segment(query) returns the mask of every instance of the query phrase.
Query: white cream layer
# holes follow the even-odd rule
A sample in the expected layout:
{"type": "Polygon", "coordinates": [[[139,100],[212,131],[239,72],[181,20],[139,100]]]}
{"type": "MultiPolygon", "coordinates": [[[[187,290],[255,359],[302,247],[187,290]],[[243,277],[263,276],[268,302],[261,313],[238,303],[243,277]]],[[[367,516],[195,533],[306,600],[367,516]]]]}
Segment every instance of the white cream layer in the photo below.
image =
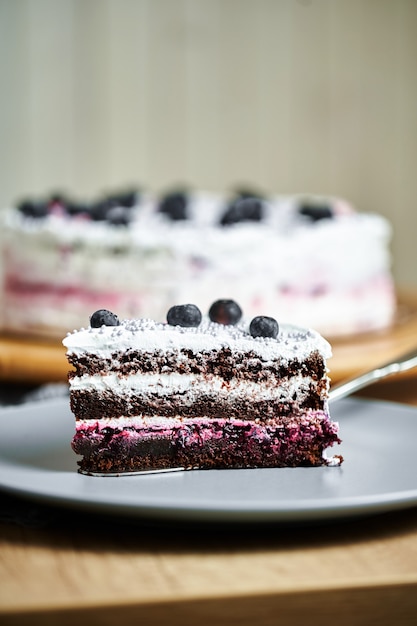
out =
{"type": "Polygon", "coordinates": [[[283,401],[292,399],[295,393],[298,401],[301,401],[310,394],[310,385],[314,384],[312,378],[299,375],[283,380],[277,385],[276,381],[257,382],[233,379],[227,382],[219,376],[210,375],[180,374],[176,373],[164,374],[135,374],[124,377],[118,377],[114,372],[103,376],[99,375],[76,377],[70,381],[71,391],[89,391],[96,390],[102,393],[110,391],[115,395],[127,398],[131,395],[141,395],[156,394],[162,397],[169,396],[173,394],[184,394],[184,402],[188,404],[197,401],[201,395],[215,395],[217,399],[226,399],[231,402],[240,399],[263,400],[272,400],[278,398],[283,401]]]}

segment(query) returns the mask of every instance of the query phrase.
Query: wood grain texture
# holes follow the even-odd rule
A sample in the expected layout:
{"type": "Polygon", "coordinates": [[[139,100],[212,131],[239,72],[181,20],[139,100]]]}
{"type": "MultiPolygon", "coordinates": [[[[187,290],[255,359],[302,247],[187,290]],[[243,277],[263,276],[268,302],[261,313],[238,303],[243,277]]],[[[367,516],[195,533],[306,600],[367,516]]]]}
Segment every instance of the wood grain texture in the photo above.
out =
{"type": "Polygon", "coordinates": [[[184,603],[178,601],[149,603],[142,605],[135,604],[69,608],[36,612],[7,613],[2,615],[2,625],[7,626],[55,626],[59,623],[63,626],[73,626],[74,622],[96,626],[112,626],[116,623],[135,623],[139,621],[149,626],[164,626],[168,623],[174,626],[194,626],[198,623],[202,626],[270,626],[307,623],[313,626],[321,626],[324,620],[334,620],[336,615],[339,626],[351,626],[355,624],[366,626],[373,623],[383,626],[390,626],[394,623],[400,626],[413,626],[417,605],[415,598],[416,587],[412,584],[389,587],[343,590],[331,590],[331,592],[286,593],[278,595],[251,596],[194,600],[184,603]]]}
{"type": "Polygon", "coordinates": [[[70,369],[65,354],[65,348],[58,342],[44,342],[40,340],[23,339],[18,337],[0,336],[0,380],[15,382],[41,384],[51,382],[63,382],[67,380],[67,374],[70,369]]]}
{"type": "Polygon", "coordinates": [[[286,623],[291,616],[305,619],[312,610],[308,623],[317,624],[337,613],[338,623],[373,623],[388,624],[413,624],[417,602],[417,513],[413,510],[356,521],[324,525],[285,527],[276,526],[240,528],[158,527],[128,525],[101,517],[88,517],[70,512],[50,528],[23,528],[0,524],[0,619],[2,624],[51,623],[57,618],[64,624],[75,618],[89,618],[89,623],[110,623],[115,616],[140,618],[150,624],[191,624],[193,619],[202,624],[258,624],[286,623]]]}

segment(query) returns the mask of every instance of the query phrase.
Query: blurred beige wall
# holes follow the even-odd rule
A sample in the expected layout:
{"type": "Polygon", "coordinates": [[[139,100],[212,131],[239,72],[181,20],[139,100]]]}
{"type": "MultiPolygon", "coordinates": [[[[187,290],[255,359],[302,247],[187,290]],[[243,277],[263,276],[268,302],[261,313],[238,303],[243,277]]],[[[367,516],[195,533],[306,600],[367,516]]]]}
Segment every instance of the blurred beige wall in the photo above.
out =
{"type": "Polygon", "coordinates": [[[417,0],[0,0],[0,200],[2,207],[27,194],[63,189],[82,197],[133,181],[158,190],[179,182],[217,191],[243,182],[277,193],[310,192],[337,194],[350,199],[360,210],[382,212],[394,226],[394,271],[398,283],[417,286],[415,234],[417,226],[417,0]]]}

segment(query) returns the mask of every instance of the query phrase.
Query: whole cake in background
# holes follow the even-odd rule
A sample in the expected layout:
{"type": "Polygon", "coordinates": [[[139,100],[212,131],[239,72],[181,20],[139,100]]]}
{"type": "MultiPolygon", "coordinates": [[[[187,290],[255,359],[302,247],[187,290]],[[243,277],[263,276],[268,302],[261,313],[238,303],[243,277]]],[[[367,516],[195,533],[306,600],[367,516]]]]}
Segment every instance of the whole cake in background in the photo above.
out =
{"type": "Polygon", "coordinates": [[[383,216],[358,212],[345,202],[337,199],[306,196],[261,196],[247,190],[231,196],[193,191],[180,191],[158,196],[132,191],[107,196],[87,204],[76,203],[59,195],[40,201],[27,200],[4,214],[3,266],[4,270],[3,325],[7,330],[57,336],[84,323],[86,311],[104,308],[118,311],[121,318],[137,318],[147,315],[162,322],[166,311],[174,302],[198,302],[204,310],[209,306],[212,293],[225,294],[239,302],[248,315],[268,314],[283,321],[313,327],[326,336],[335,337],[387,328],[392,323],[396,307],[390,252],[391,227],[383,216]]]}
{"type": "Polygon", "coordinates": [[[326,449],[340,442],[337,423],[331,420],[328,410],[328,381],[326,361],[331,355],[330,344],[315,331],[283,324],[268,316],[257,316],[245,321],[239,304],[228,299],[215,301],[205,316],[195,304],[175,305],[168,310],[165,323],[142,319],[120,321],[114,312],[100,309],[92,314],[89,327],[68,333],[63,342],[67,349],[67,358],[74,369],[69,373],[71,409],[75,417],[75,434],[72,441],[73,450],[80,455],[80,471],[89,474],[108,474],[175,469],[213,469],[341,465],[341,455],[326,457],[326,449]]]}

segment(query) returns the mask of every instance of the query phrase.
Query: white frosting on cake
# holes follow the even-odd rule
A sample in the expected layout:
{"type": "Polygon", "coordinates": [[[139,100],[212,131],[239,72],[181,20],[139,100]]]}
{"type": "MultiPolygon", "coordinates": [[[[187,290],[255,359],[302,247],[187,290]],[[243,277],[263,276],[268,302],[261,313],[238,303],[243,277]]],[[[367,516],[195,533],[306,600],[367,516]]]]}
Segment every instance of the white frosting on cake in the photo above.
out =
{"type": "Polygon", "coordinates": [[[302,360],[308,357],[312,352],[317,351],[326,359],[331,357],[331,346],[320,334],[313,330],[286,324],[281,324],[277,338],[253,338],[248,332],[248,321],[235,326],[228,326],[214,323],[204,318],[199,327],[187,328],[160,323],[147,319],[123,320],[119,326],[103,326],[98,329],[94,328],[82,329],[69,333],[63,342],[69,354],[80,355],[84,353],[95,354],[103,358],[110,358],[116,352],[134,349],[149,353],[158,352],[164,353],[188,349],[196,353],[229,348],[236,353],[244,353],[252,351],[266,362],[270,362],[279,358],[286,362],[295,358],[302,360]]]}
{"type": "MultiPolygon", "coordinates": [[[[127,290],[140,260],[146,282],[159,270],[164,269],[168,283],[176,273],[184,285],[184,290],[199,288],[192,280],[204,275],[206,266],[214,284],[226,274],[233,280],[247,275],[267,292],[273,282],[276,287],[297,286],[295,291],[310,293],[318,281],[323,289],[331,287],[340,291],[362,283],[371,277],[379,276],[382,271],[389,271],[391,262],[388,244],[392,234],[389,222],[380,215],[359,213],[349,210],[334,210],[334,217],[315,222],[297,215],[298,197],[277,197],[264,202],[265,216],[260,222],[243,222],[223,227],[219,225],[220,214],[225,209],[225,201],[219,195],[193,194],[190,203],[190,219],[173,221],[156,211],[153,203],[148,201],[131,212],[134,218],[128,227],[116,227],[104,221],[95,221],[58,214],[51,214],[44,218],[27,218],[14,208],[6,213],[6,228],[22,237],[26,234],[28,245],[36,233],[36,264],[40,263],[43,272],[53,274],[57,264],[51,263],[54,245],[70,246],[73,259],[67,269],[68,274],[77,275],[81,270],[86,272],[91,285],[102,284],[111,279],[115,263],[120,269],[117,273],[118,284],[127,290]],[[91,264],[91,271],[86,263],[80,262],[86,255],[91,264]]],[[[23,261],[26,251],[20,248],[19,253],[23,261]]],[[[142,282],[140,276],[135,276],[135,285],[142,282]]],[[[337,207],[336,199],[327,199],[337,207]]],[[[67,254],[66,263],[71,262],[67,254]]]]}
{"type": "Polygon", "coordinates": [[[124,377],[114,373],[93,376],[85,375],[71,379],[70,386],[72,391],[88,391],[95,390],[101,393],[111,391],[111,393],[126,398],[140,394],[143,398],[150,394],[156,394],[162,396],[168,396],[177,393],[182,395],[182,401],[185,405],[194,403],[201,395],[214,396],[219,400],[225,399],[233,401],[252,396],[258,400],[268,400],[279,399],[283,401],[292,400],[296,393],[298,403],[310,395],[310,385],[316,385],[311,377],[301,375],[284,378],[277,384],[276,379],[269,381],[255,382],[248,380],[233,379],[227,382],[219,376],[173,373],[161,374],[145,374],[141,372],[124,377]]]}

